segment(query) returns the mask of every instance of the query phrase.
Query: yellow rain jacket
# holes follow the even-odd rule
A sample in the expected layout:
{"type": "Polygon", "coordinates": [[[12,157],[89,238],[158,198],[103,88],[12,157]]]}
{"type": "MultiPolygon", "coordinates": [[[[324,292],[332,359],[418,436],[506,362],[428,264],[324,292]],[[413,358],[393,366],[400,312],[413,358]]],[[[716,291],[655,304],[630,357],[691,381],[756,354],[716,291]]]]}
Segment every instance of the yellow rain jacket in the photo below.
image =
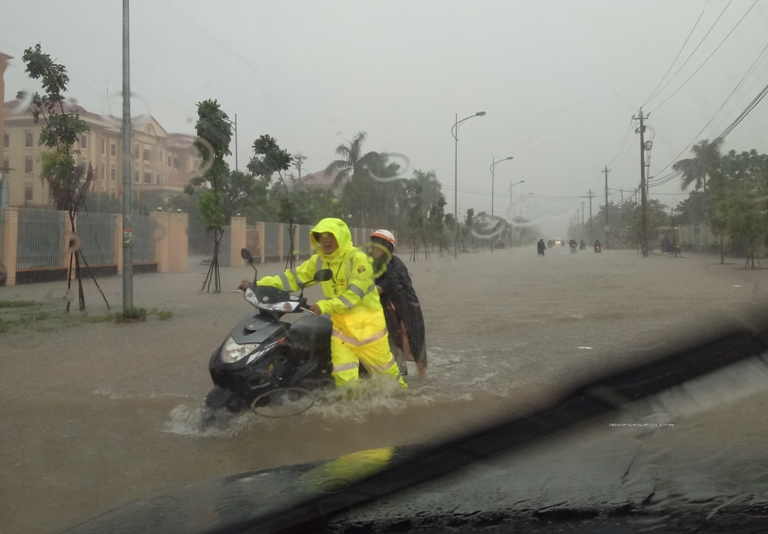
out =
{"type": "Polygon", "coordinates": [[[326,299],[317,303],[324,314],[330,314],[335,331],[334,335],[354,345],[363,345],[385,337],[387,333],[383,311],[375,285],[370,257],[353,246],[351,234],[347,225],[344,221],[334,218],[327,218],[320,221],[311,231],[319,233],[329,232],[334,235],[339,245],[336,251],[329,255],[324,254],[320,245],[310,233],[310,242],[316,253],[309,259],[295,269],[290,269],[277,276],[265,277],[258,281],[257,285],[274,287],[288,291],[295,291],[312,282],[316,272],[321,269],[330,269],[333,274],[332,280],[320,283],[326,299]]]}

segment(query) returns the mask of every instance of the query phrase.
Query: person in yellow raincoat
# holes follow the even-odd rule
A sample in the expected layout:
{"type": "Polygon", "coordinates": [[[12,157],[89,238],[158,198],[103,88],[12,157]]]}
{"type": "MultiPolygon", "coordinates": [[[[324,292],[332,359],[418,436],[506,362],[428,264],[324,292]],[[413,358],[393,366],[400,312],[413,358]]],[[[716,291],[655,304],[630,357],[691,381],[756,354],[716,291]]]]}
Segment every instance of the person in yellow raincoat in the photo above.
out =
{"type": "Polygon", "coordinates": [[[315,255],[295,269],[290,269],[279,275],[263,277],[258,281],[257,285],[274,287],[287,291],[297,291],[313,279],[316,272],[321,269],[330,269],[333,274],[332,280],[321,282],[325,298],[310,308],[315,314],[329,314],[333,323],[331,344],[332,372],[337,387],[357,381],[360,362],[371,372],[388,374],[406,388],[390,348],[384,315],[374,281],[373,268],[369,257],[354,247],[348,226],[344,221],[334,218],[322,219],[311,231],[310,240],[315,255]]]}

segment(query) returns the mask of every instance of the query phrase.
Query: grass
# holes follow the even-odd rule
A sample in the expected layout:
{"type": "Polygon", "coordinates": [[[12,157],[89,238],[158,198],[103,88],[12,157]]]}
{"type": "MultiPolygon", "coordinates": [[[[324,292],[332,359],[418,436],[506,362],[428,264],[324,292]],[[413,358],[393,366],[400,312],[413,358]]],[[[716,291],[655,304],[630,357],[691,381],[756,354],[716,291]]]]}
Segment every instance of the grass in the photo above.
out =
{"type": "Polygon", "coordinates": [[[45,305],[45,302],[29,301],[12,301],[0,300],[0,309],[16,308],[37,307],[45,305]]]}
{"type": "Polygon", "coordinates": [[[6,300],[0,300],[0,336],[13,330],[44,331],[52,331],[89,324],[145,322],[147,318],[153,316],[162,321],[171,320],[173,316],[172,312],[155,308],[148,310],[141,308],[136,308],[125,313],[121,312],[106,312],[90,314],[86,311],[82,312],[72,311],[66,314],[58,304],[42,301],[6,300]]]}

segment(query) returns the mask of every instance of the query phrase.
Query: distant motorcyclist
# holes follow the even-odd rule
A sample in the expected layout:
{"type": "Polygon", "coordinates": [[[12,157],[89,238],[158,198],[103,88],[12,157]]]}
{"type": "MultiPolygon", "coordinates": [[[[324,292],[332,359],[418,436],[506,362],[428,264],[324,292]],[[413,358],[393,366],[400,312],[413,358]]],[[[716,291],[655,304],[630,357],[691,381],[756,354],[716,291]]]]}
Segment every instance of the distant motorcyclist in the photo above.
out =
{"type": "Polygon", "coordinates": [[[594,246],[595,248],[600,247],[601,249],[601,244],[599,239],[595,239],[594,246]]]}
{"type": "Polygon", "coordinates": [[[581,238],[579,246],[580,250],[585,250],[586,248],[586,244],[584,240],[582,239],[581,238]]]}
{"type": "Polygon", "coordinates": [[[542,237],[537,244],[537,246],[538,254],[544,256],[545,254],[546,249],[547,247],[542,237]]]}

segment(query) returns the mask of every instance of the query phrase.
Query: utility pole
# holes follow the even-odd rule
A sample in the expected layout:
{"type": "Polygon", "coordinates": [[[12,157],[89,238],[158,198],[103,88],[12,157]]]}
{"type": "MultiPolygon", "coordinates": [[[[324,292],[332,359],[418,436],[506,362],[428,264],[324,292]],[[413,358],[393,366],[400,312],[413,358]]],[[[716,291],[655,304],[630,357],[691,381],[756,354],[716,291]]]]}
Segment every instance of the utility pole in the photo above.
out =
{"type": "Polygon", "coordinates": [[[130,82],[129,25],[129,0],[123,0],[123,6],[122,83],[123,116],[122,133],[122,155],[123,159],[122,174],[123,249],[123,313],[133,309],[133,283],[132,216],[131,165],[131,123],[130,100],[131,95],[130,82]]]}
{"type": "Polygon", "coordinates": [[[644,136],[645,128],[644,121],[648,117],[643,115],[642,107],[639,111],[639,117],[633,117],[633,120],[639,120],[639,127],[635,131],[640,134],[641,178],[640,184],[641,194],[641,248],[643,257],[648,257],[649,253],[648,246],[648,219],[647,192],[645,172],[645,157],[644,159],[645,145],[644,136]]]}
{"type": "Polygon", "coordinates": [[[620,224],[619,222],[620,228],[620,235],[624,237],[622,239],[626,245],[625,221],[625,218],[623,196],[623,188],[620,189],[620,224]]]}
{"type": "Polygon", "coordinates": [[[606,249],[610,248],[610,239],[609,216],[609,202],[608,179],[608,172],[611,171],[606,167],[602,170],[605,174],[605,221],[606,243],[606,249]]]}
{"type": "Polygon", "coordinates": [[[590,227],[590,241],[594,240],[593,225],[592,204],[592,200],[593,194],[590,188],[589,193],[589,213],[590,219],[589,217],[590,227]]]}

